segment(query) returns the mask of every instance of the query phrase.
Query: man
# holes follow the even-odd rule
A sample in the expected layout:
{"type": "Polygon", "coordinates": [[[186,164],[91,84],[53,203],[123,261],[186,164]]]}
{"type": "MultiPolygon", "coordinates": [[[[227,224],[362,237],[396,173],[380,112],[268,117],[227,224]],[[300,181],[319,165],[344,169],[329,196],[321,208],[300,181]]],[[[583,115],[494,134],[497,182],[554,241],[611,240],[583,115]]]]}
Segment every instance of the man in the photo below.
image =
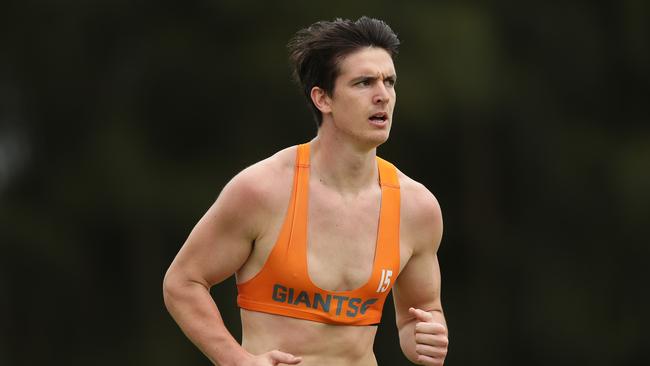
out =
{"type": "Polygon", "coordinates": [[[355,366],[378,365],[372,349],[385,297],[392,287],[401,348],[408,359],[420,365],[442,365],[447,352],[447,330],[440,300],[440,273],[436,254],[442,234],[442,220],[438,202],[428,190],[399,171],[391,164],[376,157],[376,148],[388,139],[396,97],[395,88],[396,74],[393,62],[400,41],[383,21],[363,17],[356,21],[338,19],[332,22],[319,22],[298,32],[289,45],[295,74],[313,110],[319,126],[317,136],[307,144],[288,148],[243,170],[227,184],[216,201],[194,228],[167,272],[164,282],[165,304],[183,331],[213,363],[221,365],[272,365],[285,364],[355,366]],[[209,292],[210,287],[236,274],[243,333],[241,346],[229,333],[209,292]]]}

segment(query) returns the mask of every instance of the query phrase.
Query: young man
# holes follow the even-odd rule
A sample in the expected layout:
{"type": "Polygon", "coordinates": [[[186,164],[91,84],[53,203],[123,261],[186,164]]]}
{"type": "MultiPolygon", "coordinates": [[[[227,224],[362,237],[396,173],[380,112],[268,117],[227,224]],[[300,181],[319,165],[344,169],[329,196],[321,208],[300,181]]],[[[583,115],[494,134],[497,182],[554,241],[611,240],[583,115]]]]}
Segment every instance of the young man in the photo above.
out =
{"type": "Polygon", "coordinates": [[[420,365],[442,365],[447,352],[448,338],[440,298],[440,274],[436,252],[443,232],[439,204],[428,190],[376,156],[376,148],[388,139],[396,97],[395,87],[396,75],[393,62],[400,41],[383,21],[363,17],[356,21],[338,19],[332,22],[319,22],[298,32],[289,45],[295,73],[315,114],[319,127],[317,136],[308,143],[288,148],[242,171],[227,184],[214,204],[197,224],[168,270],[164,282],[164,295],[166,306],[183,331],[212,362],[219,365],[273,365],[284,364],[355,366],[378,365],[372,349],[385,298],[392,287],[401,348],[408,359],[420,365]],[[236,274],[243,333],[241,346],[229,333],[209,292],[210,287],[236,274]]]}

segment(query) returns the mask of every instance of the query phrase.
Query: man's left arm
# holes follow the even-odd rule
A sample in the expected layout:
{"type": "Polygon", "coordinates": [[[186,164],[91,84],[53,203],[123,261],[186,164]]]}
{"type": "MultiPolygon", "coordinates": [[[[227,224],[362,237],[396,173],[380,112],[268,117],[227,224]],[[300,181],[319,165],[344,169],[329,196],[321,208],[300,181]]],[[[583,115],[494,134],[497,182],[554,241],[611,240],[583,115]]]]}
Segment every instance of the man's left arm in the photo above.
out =
{"type": "Polygon", "coordinates": [[[440,297],[441,283],[437,252],[442,236],[442,219],[439,206],[435,198],[421,185],[410,197],[405,197],[405,205],[403,205],[403,239],[407,240],[412,251],[409,260],[399,275],[394,287],[393,292],[401,348],[407,358],[415,364],[437,366],[443,365],[447,353],[448,343],[448,332],[440,297]]]}

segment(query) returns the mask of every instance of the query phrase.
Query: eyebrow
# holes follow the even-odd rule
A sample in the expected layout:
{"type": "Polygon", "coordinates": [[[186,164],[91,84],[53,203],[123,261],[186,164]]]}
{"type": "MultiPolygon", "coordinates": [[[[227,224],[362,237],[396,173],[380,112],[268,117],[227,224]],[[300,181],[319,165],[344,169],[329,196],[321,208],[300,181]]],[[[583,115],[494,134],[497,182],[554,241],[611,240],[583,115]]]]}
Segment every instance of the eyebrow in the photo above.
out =
{"type": "MultiPolygon", "coordinates": [[[[366,80],[373,81],[375,81],[380,78],[376,76],[366,75],[362,75],[351,80],[351,83],[355,83],[366,80]]],[[[384,80],[387,80],[396,81],[397,77],[395,74],[391,74],[384,78],[384,80]]]]}

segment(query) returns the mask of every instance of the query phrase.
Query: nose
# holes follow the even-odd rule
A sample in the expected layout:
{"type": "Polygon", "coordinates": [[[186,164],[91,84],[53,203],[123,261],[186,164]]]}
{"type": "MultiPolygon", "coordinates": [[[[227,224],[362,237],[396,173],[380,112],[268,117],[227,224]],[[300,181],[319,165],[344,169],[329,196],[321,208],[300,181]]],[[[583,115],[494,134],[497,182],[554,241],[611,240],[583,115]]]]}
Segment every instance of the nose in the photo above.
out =
{"type": "Polygon", "coordinates": [[[382,83],[378,83],[378,88],[377,86],[376,91],[373,97],[373,103],[376,104],[383,104],[388,103],[388,102],[390,98],[390,94],[388,90],[384,84],[382,83]]]}

